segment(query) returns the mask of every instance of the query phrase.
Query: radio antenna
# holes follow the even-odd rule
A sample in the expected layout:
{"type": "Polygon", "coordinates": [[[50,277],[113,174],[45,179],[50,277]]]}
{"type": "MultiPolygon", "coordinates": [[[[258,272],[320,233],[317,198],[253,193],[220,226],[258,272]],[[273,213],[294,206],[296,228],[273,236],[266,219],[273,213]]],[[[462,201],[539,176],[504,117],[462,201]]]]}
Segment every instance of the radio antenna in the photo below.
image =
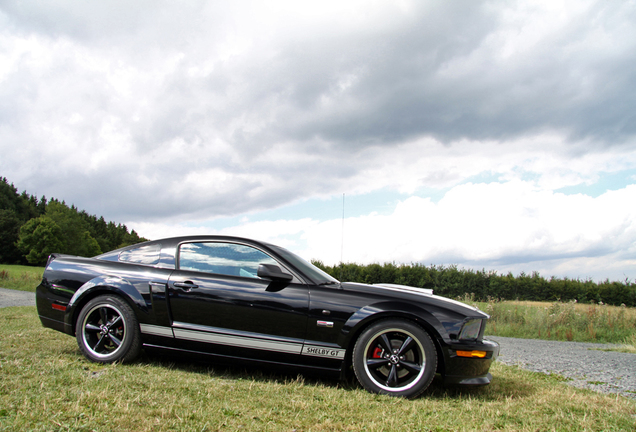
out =
{"type": "Polygon", "coordinates": [[[340,265],[341,269],[340,274],[340,280],[342,281],[343,272],[344,264],[343,260],[344,242],[344,235],[345,213],[345,193],[343,193],[342,210],[342,217],[341,238],[341,258],[340,265]]]}

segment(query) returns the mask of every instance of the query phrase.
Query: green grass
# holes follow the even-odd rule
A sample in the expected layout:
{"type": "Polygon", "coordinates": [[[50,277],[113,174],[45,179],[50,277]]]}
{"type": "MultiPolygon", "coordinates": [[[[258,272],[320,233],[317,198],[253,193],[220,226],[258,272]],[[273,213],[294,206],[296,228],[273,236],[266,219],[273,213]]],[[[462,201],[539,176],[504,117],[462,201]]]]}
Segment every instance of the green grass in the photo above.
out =
{"type": "Polygon", "coordinates": [[[42,280],[42,276],[44,271],[44,267],[37,267],[13,265],[8,265],[0,264],[0,287],[3,288],[34,292],[36,288],[42,280]]]}
{"type": "Polygon", "coordinates": [[[560,377],[533,373],[495,363],[492,369],[494,379],[491,385],[477,388],[445,388],[436,380],[422,398],[412,401],[369,394],[353,384],[343,384],[334,380],[261,372],[257,369],[225,368],[212,364],[184,363],[146,356],[131,365],[101,365],[87,362],[80,353],[73,337],[41,327],[33,307],[0,308],[0,431],[28,430],[33,431],[162,431],[166,430],[211,431],[255,430],[260,431],[386,431],[543,430],[584,431],[636,430],[636,402],[620,396],[600,394],[567,386],[560,377]]]}
{"type": "Polygon", "coordinates": [[[477,307],[491,315],[485,331],[489,335],[536,339],[604,343],[620,344],[619,351],[626,352],[636,352],[636,308],[611,306],[600,304],[579,304],[575,301],[567,302],[551,302],[504,301],[474,302],[470,296],[459,299],[477,307]]]}
{"type": "Polygon", "coordinates": [[[627,353],[636,354],[636,343],[632,343],[630,344],[623,344],[619,346],[613,348],[597,349],[600,351],[607,351],[620,352],[627,353]]]}

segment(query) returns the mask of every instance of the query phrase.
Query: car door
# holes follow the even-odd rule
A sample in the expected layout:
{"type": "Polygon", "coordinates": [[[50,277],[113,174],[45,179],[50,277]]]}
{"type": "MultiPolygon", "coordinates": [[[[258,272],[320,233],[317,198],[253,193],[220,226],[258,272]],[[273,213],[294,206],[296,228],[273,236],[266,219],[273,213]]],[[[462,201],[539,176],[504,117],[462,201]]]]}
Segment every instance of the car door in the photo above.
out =
{"type": "Polygon", "coordinates": [[[177,257],[177,269],[171,276],[169,282],[169,298],[175,338],[190,349],[235,357],[253,358],[284,362],[293,362],[301,351],[306,331],[309,297],[308,287],[294,276],[291,282],[284,283],[257,277],[258,264],[274,264],[286,271],[284,264],[254,245],[222,241],[184,243],[179,246],[177,257]]]}

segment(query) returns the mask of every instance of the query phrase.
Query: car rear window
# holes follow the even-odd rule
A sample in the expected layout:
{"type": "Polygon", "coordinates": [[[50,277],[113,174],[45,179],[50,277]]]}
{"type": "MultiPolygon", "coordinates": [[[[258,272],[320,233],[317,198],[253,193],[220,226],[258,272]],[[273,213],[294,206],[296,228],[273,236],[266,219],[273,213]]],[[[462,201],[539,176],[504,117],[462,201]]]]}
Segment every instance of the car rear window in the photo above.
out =
{"type": "Polygon", "coordinates": [[[157,264],[160,260],[161,246],[160,244],[155,244],[151,245],[148,245],[137,248],[127,250],[120,252],[118,260],[121,262],[134,263],[138,264],[151,265],[157,264]]]}

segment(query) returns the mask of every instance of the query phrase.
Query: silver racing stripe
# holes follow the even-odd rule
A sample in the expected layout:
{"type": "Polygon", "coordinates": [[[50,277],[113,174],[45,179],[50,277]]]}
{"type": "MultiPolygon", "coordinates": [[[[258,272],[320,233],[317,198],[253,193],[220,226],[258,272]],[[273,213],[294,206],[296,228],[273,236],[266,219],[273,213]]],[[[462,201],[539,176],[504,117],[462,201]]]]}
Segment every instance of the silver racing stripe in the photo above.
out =
{"type": "Polygon", "coordinates": [[[148,324],[140,324],[141,333],[159,336],[163,336],[173,338],[174,336],[172,328],[163,326],[152,325],[148,324]]]}
{"type": "Polygon", "coordinates": [[[302,343],[294,343],[238,336],[189,330],[179,329],[174,328],[174,333],[176,338],[209,343],[247,348],[281,352],[295,354],[299,354],[302,348],[302,343]]]}
{"type": "Polygon", "coordinates": [[[278,338],[262,334],[240,331],[235,331],[213,327],[202,326],[179,322],[174,322],[172,330],[175,338],[200,342],[254,349],[277,352],[343,360],[347,351],[344,349],[318,345],[314,343],[310,344],[304,344],[302,340],[289,338],[278,338]]]}
{"type": "Polygon", "coordinates": [[[300,354],[302,349],[303,341],[299,339],[274,337],[264,334],[233,330],[199,325],[180,322],[173,322],[173,330],[176,338],[208,343],[270,351],[294,354],[300,354]]]}

